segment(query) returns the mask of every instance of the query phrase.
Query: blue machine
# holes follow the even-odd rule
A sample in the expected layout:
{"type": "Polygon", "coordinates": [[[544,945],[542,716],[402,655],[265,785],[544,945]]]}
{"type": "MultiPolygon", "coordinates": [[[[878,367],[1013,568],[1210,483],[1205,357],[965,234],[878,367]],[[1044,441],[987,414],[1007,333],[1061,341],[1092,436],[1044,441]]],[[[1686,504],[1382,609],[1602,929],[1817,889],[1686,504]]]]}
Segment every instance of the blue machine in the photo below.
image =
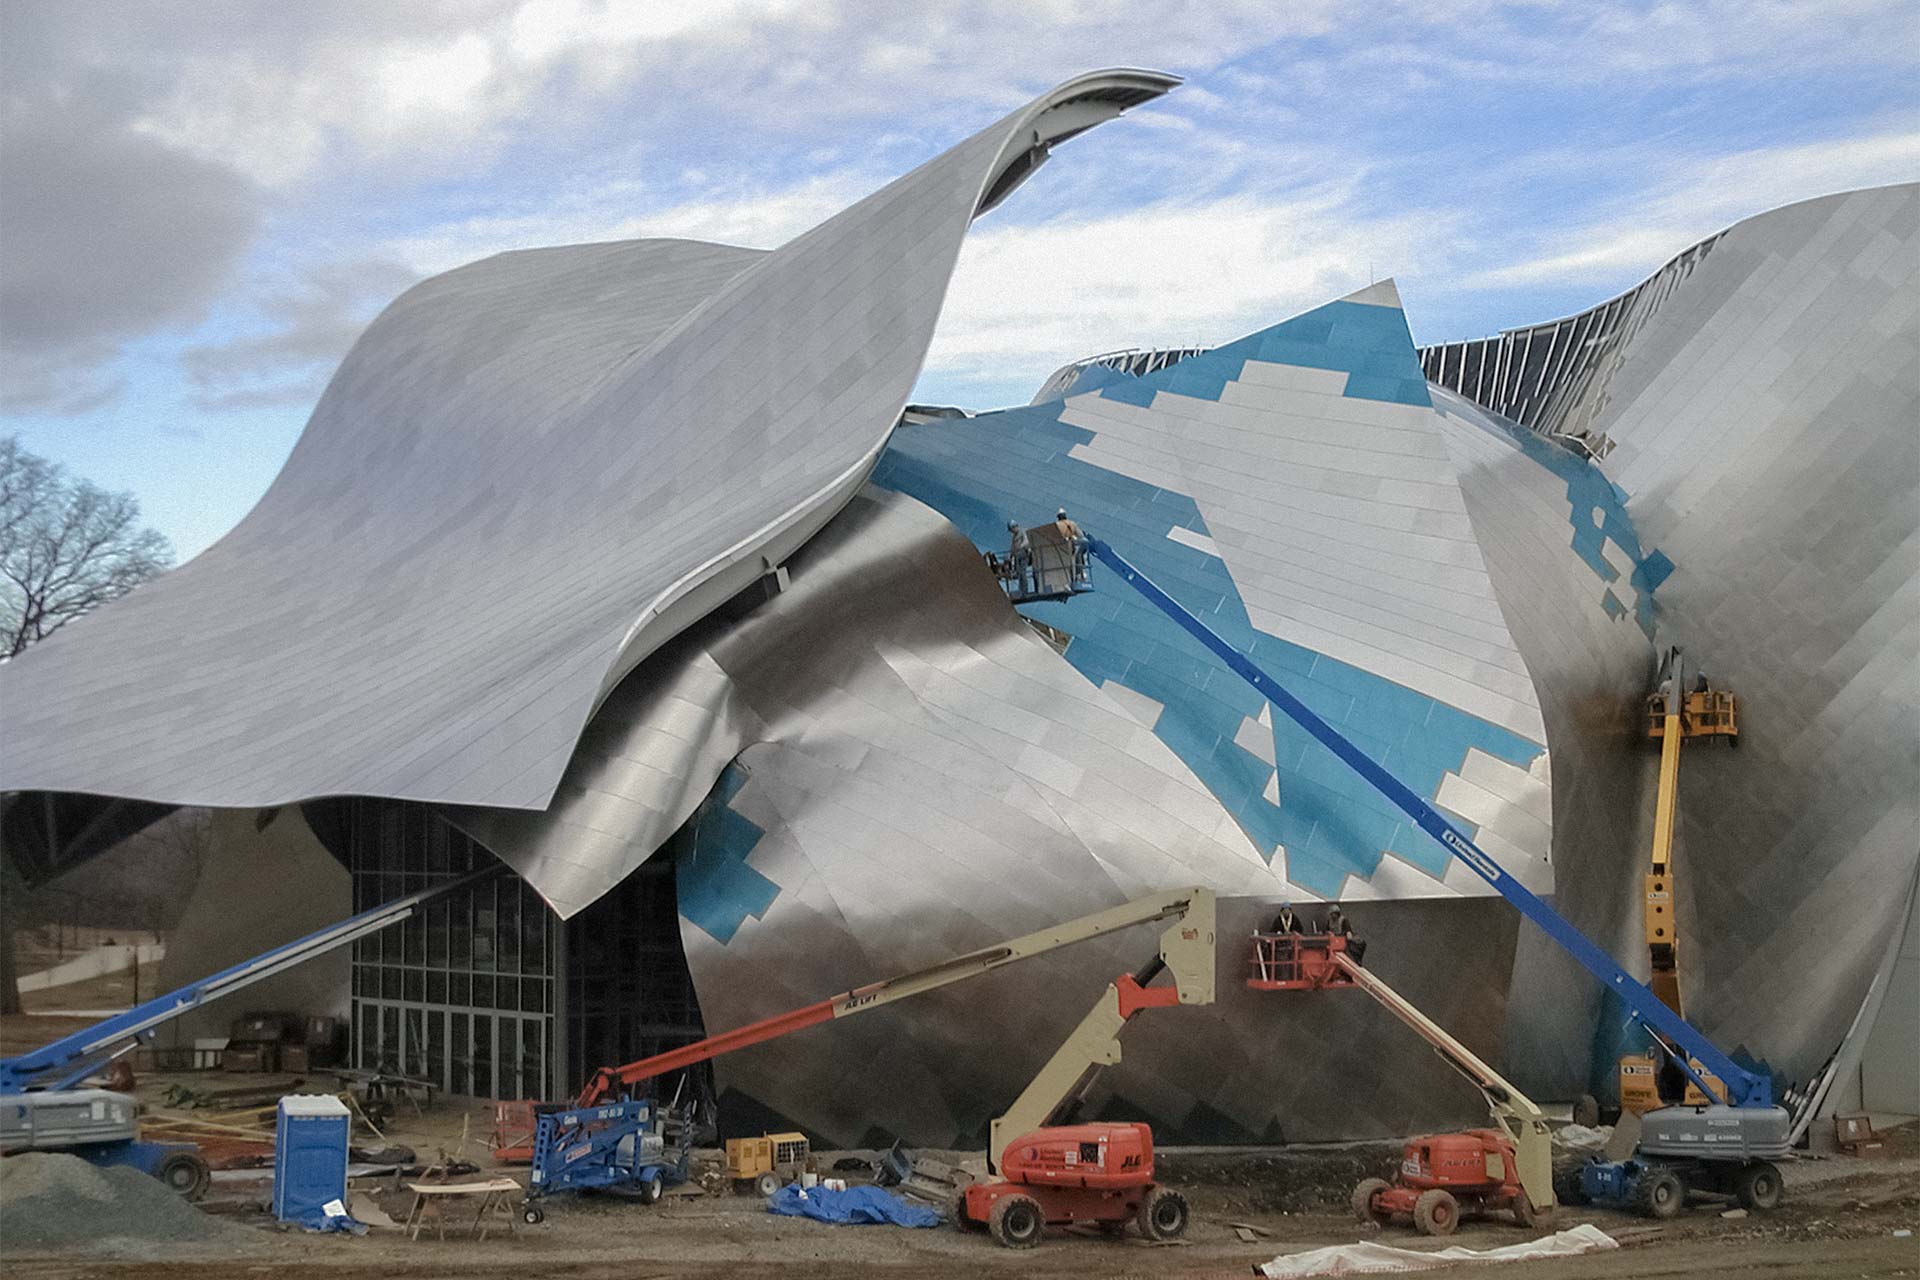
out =
{"type": "Polygon", "coordinates": [[[332,1095],[293,1095],[281,1098],[277,1108],[272,1203],[276,1220],[317,1227],[332,1215],[325,1207],[334,1201],[345,1207],[351,1117],[347,1107],[332,1095]]]}
{"type": "MultiPolygon", "coordinates": [[[[1726,1083],[1727,1103],[1736,1108],[1767,1109],[1773,1106],[1771,1079],[1739,1066],[1551,907],[1514,879],[1451,822],[1185,608],[1099,538],[1087,538],[1088,550],[1226,663],[1230,668],[1336,755],[1550,937],[1620,998],[1635,1018],[1642,1021],[1726,1083]]],[[[1674,1054],[1676,1063],[1708,1097],[1718,1095],[1683,1056],[1674,1054]]]]}
{"type": "Polygon", "coordinates": [[[658,1201],[666,1188],[686,1180],[695,1126],[675,1109],[640,1100],[548,1112],[538,1117],[524,1215],[527,1223],[539,1223],[545,1216],[537,1201],[558,1192],[602,1189],[628,1193],[647,1205],[658,1201]]]}
{"type": "Polygon", "coordinates": [[[154,1177],[191,1202],[200,1199],[208,1189],[211,1174],[194,1143],[142,1141],[138,1137],[137,1106],[130,1096],[101,1089],[71,1089],[58,1092],[0,1095],[0,1151],[55,1150],[68,1152],[101,1166],[126,1165],[154,1177]]]}
{"type": "Polygon", "coordinates": [[[107,1064],[151,1038],[156,1028],[185,1012],[411,917],[432,899],[497,873],[491,868],[379,906],[172,991],[35,1050],[0,1061],[0,1151],[61,1150],[101,1165],[129,1165],[155,1176],[191,1201],[205,1193],[211,1175],[193,1144],[142,1142],[138,1137],[136,1100],[129,1095],[78,1087],[107,1064]]]}
{"type": "Polygon", "coordinates": [[[1093,589],[1087,556],[1099,559],[1357,773],[1530,920],[1622,1000],[1631,1015],[1654,1032],[1653,1040],[1709,1099],[1723,1096],[1693,1067],[1696,1061],[1724,1084],[1724,1102],[1702,1107],[1666,1107],[1646,1114],[1635,1160],[1616,1165],[1589,1165],[1582,1173],[1581,1194],[1593,1199],[1640,1206],[1651,1212],[1677,1212],[1688,1190],[1733,1195],[1752,1208],[1770,1208],[1780,1199],[1779,1171],[1767,1161],[1787,1154],[1792,1118],[1774,1103],[1771,1078],[1742,1068],[1550,906],[1517,881],[1445,817],[1103,541],[1080,532],[1062,510],[1054,523],[1016,534],[1013,551],[1005,558],[989,555],[988,562],[1012,602],[1070,597],[1093,589]],[[1028,549],[1039,536],[1066,540],[1068,555],[1048,561],[1028,549]]]}
{"type": "Polygon", "coordinates": [[[0,1059],[0,1097],[36,1090],[71,1090],[113,1060],[150,1038],[157,1027],[193,1008],[274,975],[411,917],[428,901],[496,873],[492,868],[387,903],[227,968],[22,1055],[0,1059]]]}

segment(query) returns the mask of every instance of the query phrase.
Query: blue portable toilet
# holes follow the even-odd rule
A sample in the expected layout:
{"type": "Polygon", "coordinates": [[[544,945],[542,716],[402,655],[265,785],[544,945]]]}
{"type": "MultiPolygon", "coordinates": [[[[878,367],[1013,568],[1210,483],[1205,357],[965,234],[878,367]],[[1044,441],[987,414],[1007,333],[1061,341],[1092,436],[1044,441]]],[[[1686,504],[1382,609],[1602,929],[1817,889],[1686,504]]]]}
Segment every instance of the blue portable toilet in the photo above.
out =
{"type": "Polygon", "coordinates": [[[328,1095],[288,1095],[278,1103],[273,1188],[273,1209],[277,1220],[317,1225],[327,1217],[324,1206],[333,1201],[345,1202],[350,1122],[350,1112],[338,1098],[328,1095]]]}

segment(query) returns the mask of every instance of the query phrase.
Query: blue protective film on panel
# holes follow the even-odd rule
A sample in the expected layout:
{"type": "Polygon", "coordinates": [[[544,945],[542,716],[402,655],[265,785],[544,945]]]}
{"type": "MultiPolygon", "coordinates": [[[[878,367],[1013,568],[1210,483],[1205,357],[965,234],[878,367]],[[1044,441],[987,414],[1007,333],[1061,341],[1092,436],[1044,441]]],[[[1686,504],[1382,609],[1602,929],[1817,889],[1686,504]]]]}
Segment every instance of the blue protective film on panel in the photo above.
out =
{"type": "Polygon", "coordinates": [[[779,894],[779,886],[746,864],[746,860],[766,832],[730,806],[750,776],[749,771],[734,760],[722,772],[711,793],[676,839],[681,847],[675,863],[679,913],[723,945],[730,941],[747,916],[762,917],[779,894]]]}
{"type": "Polygon", "coordinates": [[[1432,404],[1403,312],[1399,308],[1339,300],[1139,378],[1124,377],[1101,388],[1102,397],[1148,407],[1158,391],[1217,401],[1227,384],[1239,380],[1248,360],[1349,373],[1345,396],[1424,406],[1432,404]]]}
{"type": "MultiPolygon", "coordinates": [[[[1174,530],[1210,535],[1194,499],[1069,456],[1096,433],[1061,421],[1064,402],[1053,401],[957,421],[898,428],[872,475],[875,483],[919,499],[945,514],[982,550],[1005,550],[1007,520],[1035,523],[1062,505],[1222,636],[1287,681],[1291,690],[1429,801],[1474,747],[1523,769],[1543,753],[1541,744],[1359,668],[1254,629],[1224,560],[1170,536],[1174,530]]],[[[1188,766],[1269,861],[1284,846],[1290,880],[1322,896],[1337,896],[1349,874],[1370,880],[1387,851],[1439,878],[1450,855],[1284,715],[1248,728],[1265,710],[1264,700],[1170,619],[1118,582],[1088,597],[1022,606],[1022,612],[1071,636],[1065,659],[1096,685],[1110,680],[1162,705],[1150,730],[1188,766]],[[1241,744],[1272,742],[1273,761],[1241,744]]],[[[1145,404],[1160,391],[1216,397],[1250,360],[1283,351],[1296,364],[1314,342],[1344,331],[1345,347],[1319,347],[1317,367],[1359,368],[1369,356],[1383,369],[1417,368],[1402,314],[1393,308],[1339,302],[1143,378],[1127,378],[1100,391],[1101,397],[1145,404]],[[1392,340],[1398,360],[1367,346],[1392,340]]]]}
{"type": "Polygon", "coordinates": [[[1600,602],[1610,617],[1624,616],[1628,609],[1615,590],[1620,574],[1603,555],[1605,544],[1611,540],[1633,567],[1627,581],[1634,595],[1633,618],[1650,642],[1656,630],[1655,590],[1674,572],[1674,562],[1660,550],[1643,551],[1627,508],[1628,492],[1610,481],[1595,463],[1519,424],[1482,408],[1483,419],[1531,459],[1565,482],[1572,536],[1570,545],[1575,554],[1606,585],[1600,602]]]}

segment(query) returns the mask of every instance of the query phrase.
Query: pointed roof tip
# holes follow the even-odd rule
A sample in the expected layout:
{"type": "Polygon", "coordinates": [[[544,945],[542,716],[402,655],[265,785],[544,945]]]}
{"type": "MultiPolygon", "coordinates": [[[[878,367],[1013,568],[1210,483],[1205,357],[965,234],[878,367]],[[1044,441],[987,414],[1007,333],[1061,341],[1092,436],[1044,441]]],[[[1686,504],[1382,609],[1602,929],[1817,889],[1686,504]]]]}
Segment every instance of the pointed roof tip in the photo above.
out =
{"type": "Polygon", "coordinates": [[[1341,301],[1384,306],[1396,309],[1404,309],[1394,279],[1387,277],[1346,296],[1341,301]]]}

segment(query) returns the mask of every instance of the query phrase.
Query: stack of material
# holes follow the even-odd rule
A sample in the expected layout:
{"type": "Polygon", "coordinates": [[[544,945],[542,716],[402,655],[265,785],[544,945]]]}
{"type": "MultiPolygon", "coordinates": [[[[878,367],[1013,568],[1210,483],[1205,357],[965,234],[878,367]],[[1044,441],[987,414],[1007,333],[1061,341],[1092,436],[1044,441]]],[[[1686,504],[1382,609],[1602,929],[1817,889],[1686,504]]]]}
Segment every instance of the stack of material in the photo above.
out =
{"type": "Polygon", "coordinates": [[[0,1161],[0,1219],[5,1221],[5,1247],[9,1257],[83,1249],[89,1252],[122,1252],[154,1245],[205,1245],[231,1247],[257,1242],[257,1233],[206,1215],[153,1178],[128,1167],[98,1167],[67,1153],[28,1152],[0,1161]]]}

